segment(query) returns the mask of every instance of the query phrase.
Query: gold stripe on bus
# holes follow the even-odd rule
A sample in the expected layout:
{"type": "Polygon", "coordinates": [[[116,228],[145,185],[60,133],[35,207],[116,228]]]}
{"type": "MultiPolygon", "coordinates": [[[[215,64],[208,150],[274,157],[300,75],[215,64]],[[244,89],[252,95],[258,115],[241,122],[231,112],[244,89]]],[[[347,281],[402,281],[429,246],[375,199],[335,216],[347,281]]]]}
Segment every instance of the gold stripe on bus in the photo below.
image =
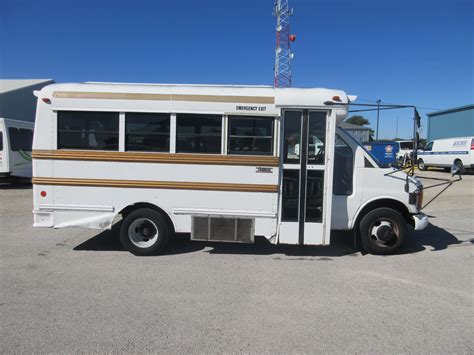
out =
{"type": "Polygon", "coordinates": [[[274,104],[275,100],[273,96],[247,96],[225,95],[203,95],[181,94],[162,94],[140,93],[124,93],[102,92],[78,92],[56,91],[52,93],[54,98],[65,98],[88,99],[101,99],[124,100],[145,100],[168,101],[181,101],[204,102],[243,103],[266,104],[274,104]]]}
{"type": "Polygon", "coordinates": [[[110,152],[102,151],[72,150],[34,150],[32,153],[32,159],[61,160],[96,161],[131,162],[152,163],[185,164],[222,165],[249,166],[263,166],[276,167],[280,164],[278,157],[268,156],[249,156],[197,154],[180,154],[158,153],[128,152],[110,152]]]}
{"type": "Polygon", "coordinates": [[[172,98],[170,94],[155,94],[133,93],[122,93],[100,92],[74,92],[60,91],[56,91],[52,93],[54,98],[65,98],[88,99],[102,99],[125,100],[147,100],[168,101],[172,98]]]}
{"type": "Polygon", "coordinates": [[[102,179],[59,178],[34,177],[31,182],[36,185],[67,186],[80,186],[103,187],[143,188],[165,189],[200,190],[223,191],[246,192],[254,192],[275,193],[279,190],[277,185],[252,184],[218,183],[196,182],[153,181],[145,180],[124,180],[102,179]]]}

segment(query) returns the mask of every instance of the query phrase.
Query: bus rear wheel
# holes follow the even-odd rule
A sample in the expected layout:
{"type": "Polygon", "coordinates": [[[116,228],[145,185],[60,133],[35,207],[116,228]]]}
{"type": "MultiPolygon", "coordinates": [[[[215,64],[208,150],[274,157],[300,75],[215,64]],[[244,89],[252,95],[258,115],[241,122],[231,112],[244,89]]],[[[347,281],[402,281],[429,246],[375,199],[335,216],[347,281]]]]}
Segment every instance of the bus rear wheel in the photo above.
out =
{"type": "Polygon", "coordinates": [[[141,208],[133,211],[123,219],[120,229],[120,241],[123,247],[135,255],[144,256],[158,254],[164,250],[168,242],[170,235],[170,231],[165,220],[161,214],[153,209],[145,208],[141,208]]]}
{"type": "Polygon", "coordinates": [[[363,248],[368,252],[372,254],[384,255],[393,254],[403,243],[406,237],[406,222],[399,212],[390,208],[378,208],[371,211],[364,216],[360,222],[359,227],[363,248]]]}

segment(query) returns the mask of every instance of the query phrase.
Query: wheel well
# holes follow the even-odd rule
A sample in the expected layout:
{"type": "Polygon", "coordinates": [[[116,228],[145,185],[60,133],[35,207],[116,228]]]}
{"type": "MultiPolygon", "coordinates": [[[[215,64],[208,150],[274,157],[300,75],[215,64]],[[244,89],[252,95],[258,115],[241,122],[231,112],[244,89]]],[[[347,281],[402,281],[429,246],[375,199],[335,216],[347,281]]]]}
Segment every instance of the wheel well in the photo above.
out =
{"type": "Polygon", "coordinates": [[[414,225],[414,223],[410,213],[408,209],[404,204],[399,201],[391,199],[380,199],[371,202],[366,205],[362,209],[359,213],[354,224],[354,228],[357,228],[361,219],[370,211],[374,209],[383,207],[390,208],[399,212],[408,224],[414,225]]]}
{"type": "Polygon", "coordinates": [[[126,207],[119,212],[122,216],[122,218],[125,218],[128,214],[137,209],[142,208],[148,208],[156,211],[160,213],[163,217],[168,225],[168,226],[174,235],[175,229],[174,225],[168,214],[163,210],[157,206],[153,204],[144,202],[141,202],[130,205],[126,207]]]}

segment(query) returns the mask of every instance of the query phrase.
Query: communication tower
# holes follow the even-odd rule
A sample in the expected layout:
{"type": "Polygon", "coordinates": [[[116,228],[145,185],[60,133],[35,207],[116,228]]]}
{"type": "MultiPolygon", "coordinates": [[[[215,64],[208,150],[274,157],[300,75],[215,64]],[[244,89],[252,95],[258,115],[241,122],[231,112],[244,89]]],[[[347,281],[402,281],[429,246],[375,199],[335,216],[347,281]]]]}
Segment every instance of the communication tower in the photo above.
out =
{"type": "Polygon", "coordinates": [[[293,13],[293,9],[289,8],[288,0],[275,0],[273,14],[276,18],[276,39],[275,60],[274,71],[275,69],[274,80],[274,87],[292,87],[292,81],[291,62],[294,56],[290,48],[290,44],[295,41],[296,36],[290,33],[290,17],[293,13]]]}

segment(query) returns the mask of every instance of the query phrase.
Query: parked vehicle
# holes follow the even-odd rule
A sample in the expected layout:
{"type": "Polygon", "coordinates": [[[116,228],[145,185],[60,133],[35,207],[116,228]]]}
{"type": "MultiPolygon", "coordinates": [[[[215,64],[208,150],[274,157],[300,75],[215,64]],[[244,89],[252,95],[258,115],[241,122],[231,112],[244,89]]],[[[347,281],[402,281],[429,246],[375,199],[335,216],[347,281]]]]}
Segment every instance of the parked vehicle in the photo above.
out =
{"type": "Polygon", "coordinates": [[[405,166],[409,162],[412,157],[413,151],[413,141],[409,140],[404,140],[406,141],[395,141],[395,142],[398,146],[398,150],[396,158],[399,165],[401,166],[405,166]]]}
{"type": "Polygon", "coordinates": [[[419,170],[425,170],[429,167],[442,167],[448,169],[454,164],[458,166],[462,173],[465,169],[474,169],[474,137],[459,137],[457,138],[453,138],[434,140],[429,142],[425,147],[425,148],[417,153],[418,157],[417,163],[419,170]]]}
{"type": "Polygon", "coordinates": [[[11,177],[18,178],[31,178],[32,174],[32,162],[31,155],[34,123],[23,121],[10,119],[0,118],[0,178],[3,179],[11,177]]]}
{"type": "Polygon", "coordinates": [[[397,163],[398,161],[399,147],[399,143],[392,141],[381,140],[377,141],[370,141],[362,143],[367,150],[374,156],[377,158],[380,163],[386,166],[390,166],[397,163]]]}
{"type": "Polygon", "coordinates": [[[423,193],[421,182],[403,172],[384,167],[344,130],[336,126],[346,118],[349,101],[356,99],[340,90],[284,88],[256,86],[166,85],[87,83],[50,85],[35,93],[38,98],[33,157],[34,226],[59,228],[76,226],[104,230],[121,220],[119,239],[124,247],[138,256],[161,252],[175,232],[190,233],[193,240],[251,243],[257,234],[276,244],[329,245],[331,229],[348,230],[357,229],[366,250],[372,253],[387,254],[395,252],[406,238],[407,223],[421,231],[428,223],[428,218],[420,211],[423,193]]]}

